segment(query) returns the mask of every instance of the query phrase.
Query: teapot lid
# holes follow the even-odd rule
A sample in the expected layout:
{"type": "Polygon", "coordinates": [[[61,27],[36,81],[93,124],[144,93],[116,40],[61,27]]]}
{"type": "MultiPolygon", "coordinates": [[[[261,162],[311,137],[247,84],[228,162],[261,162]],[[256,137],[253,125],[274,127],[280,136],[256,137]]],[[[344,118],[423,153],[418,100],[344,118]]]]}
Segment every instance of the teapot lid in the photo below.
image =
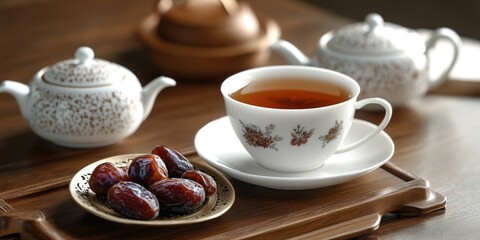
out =
{"type": "Polygon", "coordinates": [[[333,32],[331,37],[327,44],[330,49],[347,54],[393,54],[408,51],[425,51],[425,46],[419,34],[410,29],[392,23],[384,22],[382,17],[379,14],[373,13],[368,15],[367,15],[364,22],[352,24],[333,32]]]}
{"type": "Polygon", "coordinates": [[[205,0],[201,1],[193,0],[176,1],[172,0],[161,0],[158,4],[158,11],[160,15],[160,20],[157,27],[157,32],[158,36],[170,42],[183,45],[201,47],[217,47],[234,45],[249,41],[257,38],[261,31],[257,17],[248,4],[234,0],[205,0]]]}
{"type": "Polygon", "coordinates": [[[123,75],[122,70],[115,64],[105,60],[99,59],[94,59],[94,51],[88,47],[81,47],[76,50],[74,59],[68,59],[57,63],[49,67],[43,76],[43,80],[49,83],[67,87],[98,87],[112,84],[115,80],[120,79],[123,75]]]}

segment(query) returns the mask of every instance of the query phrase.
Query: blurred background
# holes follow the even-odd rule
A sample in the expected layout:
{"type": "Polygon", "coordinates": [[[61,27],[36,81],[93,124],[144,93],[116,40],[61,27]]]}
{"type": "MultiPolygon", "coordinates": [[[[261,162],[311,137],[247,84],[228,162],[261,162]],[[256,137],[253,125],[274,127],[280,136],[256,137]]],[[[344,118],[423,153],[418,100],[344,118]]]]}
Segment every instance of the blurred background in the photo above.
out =
{"type": "Polygon", "coordinates": [[[343,0],[303,0],[312,4],[317,5],[343,16],[351,18],[355,20],[362,21],[368,13],[374,12],[379,13],[383,17],[385,21],[399,24],[411,28],[422,28],[433,29],[441,27],[448,27],[454,29],[459,35],[480,40],[480,1],[476,0],[403,0],[363,0],[359,1],[343,0]]]}

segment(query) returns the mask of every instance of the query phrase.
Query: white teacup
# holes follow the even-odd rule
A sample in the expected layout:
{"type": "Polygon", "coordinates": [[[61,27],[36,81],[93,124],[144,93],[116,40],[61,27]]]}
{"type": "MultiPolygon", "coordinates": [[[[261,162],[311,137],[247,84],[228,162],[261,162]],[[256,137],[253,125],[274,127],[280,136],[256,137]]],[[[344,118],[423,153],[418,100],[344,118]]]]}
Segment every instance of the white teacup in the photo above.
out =
{"type": "MultiPolygon", "coordinates": [[[[333,71],[316,67],[296,66],[272,66],[247,70],[228,77],[222,84],[221,89],[224,98],[227,114],[236,135],[250,155],[262,166],[269,169],[282,172],[300,172],[312,170],[321,167],[328,158],[334,154],[349,151],[369,141],[386,127],[390,120],[392,113],[391,105],[385,100],[378,98],[370,98],[356,101],[361,89],[356,81],[346,75],[333,71]],[[246,103],[233,98],[232,94],[242,91],[247,92],[264,91],[278,85],[290,89],[312,91],[319,90],[317,85],[332,85],[323,88],[336,87],[330,92],[335,92],[337,88],[342,89],[349,94],[346,98],[335,104],[310,108],[290,109],[276,108],[253,105],[257,103],[246,103]],[[383,120],[376,129],[361,139],[346,146],[339,147],[350,129],[356,109],[361,108],[368,104],[377,104],[385,109],[385,115],[383,120]]],[[[292,99],[293,102],[305,102],[309,100],[292,99]]]]}

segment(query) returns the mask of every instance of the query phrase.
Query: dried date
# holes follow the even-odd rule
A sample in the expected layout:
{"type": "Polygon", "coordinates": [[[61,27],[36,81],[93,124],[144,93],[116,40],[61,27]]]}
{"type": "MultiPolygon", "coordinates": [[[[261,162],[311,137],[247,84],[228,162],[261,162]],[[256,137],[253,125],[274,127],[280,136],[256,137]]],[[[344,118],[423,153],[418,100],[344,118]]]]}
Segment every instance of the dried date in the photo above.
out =
{"type": "Polygon", "coordinates": [[[158,216],[160,209],[159,203],[155,196],[149,191],[145,188],[139,184],[132,182],[128,181],[124,181],[116,184],[111,187],[108,192],[107,196],[107,200],[112,209],[124,216],[134,219],[145,220],[150,220],[155,218],[158,216]]]}
{"type": "Polygon", "coordinates": [[[159,145],[154,147],[151,153],[157,155],[164,161],[169,173],[169,177],[180,177],[185,171],[194,169],[193,165],[190,162],[187,158],[180,153],[173,149],[163,145],[159,145]]]}
{"type": "Polygon", "coordinates": [[[128,169],[128,175],[132,181],[140,184],[147,187],[157,181],[168,178],[168,171],[165,164],[159,156],[151,154],[147,154],[145,155],[141,155],[134,158],[131,163],[128,169]]]}
{"type": "Polygon", "coordinates": [[[196,170],[187,170],[189,171],[185,171],[182,175],[181,178],[189,179],[194,181],[202,185],[205,191],[207,197],[211,196],[215,194],[217,190],[217,185],[214,179],[209,175],[203,172],[196,170]]]}
{"type": "Polygon", "coordinates": [[[128,174],[110,162],[104,162],[106,163],[99,164],[93,171],[88,182],[91,190],[97,194],[107,194],[110,187],[119,182],[124,181],[128,181],[129,179],[128,174]]]}
{"type": "Polygon", "coordinates": [[[176,178],[166,179],[156,182],[147,189],[154,194],[157,198],[160,204],[162,211],[174,213],[188,213],[193,211],[199,208],[205,201],[205,191],[202,186],[198,183],[194,181],[188,179],[176,178]]]}

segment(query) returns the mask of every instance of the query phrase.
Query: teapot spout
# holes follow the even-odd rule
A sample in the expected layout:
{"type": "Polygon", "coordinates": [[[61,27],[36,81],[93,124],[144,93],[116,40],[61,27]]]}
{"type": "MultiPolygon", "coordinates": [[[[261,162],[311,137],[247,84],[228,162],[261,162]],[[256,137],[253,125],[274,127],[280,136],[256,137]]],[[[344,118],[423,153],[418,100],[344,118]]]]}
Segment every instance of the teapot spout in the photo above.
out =
{"type": "Polygon", "coordinates": [[[161,76],[153,80],[143,88],[142,93],[142,101],[144,113],[143,111],[143,117],[142,121],[146,119],[150,113],[153,107],[155,99],[160,91],[167,87],[171,87],[176,85],[176,81],[168,77],[161,76]]]}
{"type": "Polygon", "coordinates": [[[285,57],[286,61],[290,64],[295,65],[311,65],[311,63],[310,59],[303,54],[299,49],[289,42],[284,40],[279,40],[278,42],[274,43],[271,47],[271,48],[274,52],[278,52],[280,54],[285,57]]]}
{"type": "Polygon", "coordinates": [[[8,80],[4,80],[0,85],[0,93],[5,92],[10,94],[13,95],[17,102],[20,108],[21,113],[24,118],[29,119],[30,112],[28,108],[28,97],[30,90],[30,88],[26,85],[22,83],[17,82],[8,80]]]}

